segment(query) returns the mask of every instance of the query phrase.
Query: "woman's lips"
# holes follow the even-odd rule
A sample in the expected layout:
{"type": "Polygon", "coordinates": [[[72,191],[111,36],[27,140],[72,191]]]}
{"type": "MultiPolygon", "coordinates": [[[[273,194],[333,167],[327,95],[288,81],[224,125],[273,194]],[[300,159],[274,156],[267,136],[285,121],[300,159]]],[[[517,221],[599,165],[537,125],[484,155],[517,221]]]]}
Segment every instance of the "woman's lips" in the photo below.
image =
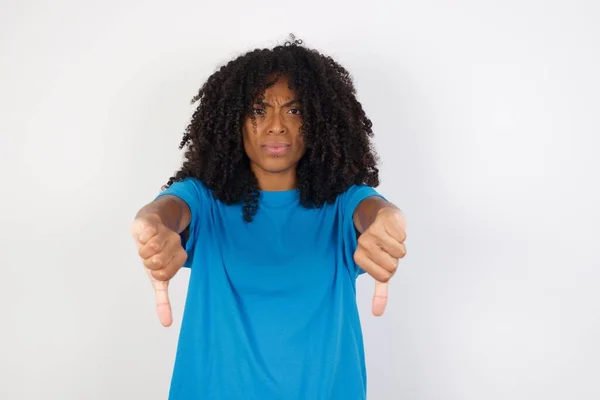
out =
{"type": "Polygon", "coordinates": [[[267,143],[263,145],[263,147],[269,154],[276,155],[282,155],[288,152],[290,148],[290,145],[285,143],[267,143]]]}

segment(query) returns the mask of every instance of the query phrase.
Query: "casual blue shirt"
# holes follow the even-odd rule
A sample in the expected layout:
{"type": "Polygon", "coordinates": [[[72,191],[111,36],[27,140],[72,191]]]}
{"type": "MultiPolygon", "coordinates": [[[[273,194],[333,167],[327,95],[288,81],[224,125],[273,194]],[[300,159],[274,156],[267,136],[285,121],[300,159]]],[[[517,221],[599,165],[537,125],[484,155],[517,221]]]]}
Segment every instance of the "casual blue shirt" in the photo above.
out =
{"type": "Polygon", "coordinates": [[[334,203],[311,209],[300,206],[298,190],[260,193],[259,208],[251,223],[243,222],[241,204],[227,205],[214,198],[211,191],[199,179],[187,178],[174,184],[158,196],[169,194],[180,198],[188,204],[191,214],[188,240],[184,244],[189,257],[185,266],[192,268],[170,390],[169,400],[213,399],[220,400],[330,400],[358,400],[366,398],[366,373],[362,334],[356,302],[355,286],[356,278],[362,271],[353,260],[357,239],[352,216],[357,205],[364,199],[378,194],[373,188],[363,185],[354,185],[337,197],[334,203]]]}

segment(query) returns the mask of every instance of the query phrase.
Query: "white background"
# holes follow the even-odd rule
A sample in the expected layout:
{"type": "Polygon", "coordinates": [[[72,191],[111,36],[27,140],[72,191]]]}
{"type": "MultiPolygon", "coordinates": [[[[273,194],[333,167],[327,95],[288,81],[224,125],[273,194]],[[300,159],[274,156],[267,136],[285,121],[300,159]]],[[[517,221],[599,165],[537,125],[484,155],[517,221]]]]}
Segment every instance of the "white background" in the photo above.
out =
{"type": "Polygon", "coordinates": [[[600,4],[596,1],[362,1],[245,2],[241,1],[3,1],[0,14],[0,144],[1,188],[0,399],[16,399],[166,399],[189,271],[182,271],[172,283],[175,323],[170,329],[161,328],[155,315],[153,295],[129,234],[130,220],[180,165],[179,141],[193,108],[188,102],[207,77],[221,64],[249,49],[282,43],[292,31],[308,45],[333,56],[352,72],[362,104],[375,125],[376,145],[382,160],[380,191],[404,209],[409,219],[408,255],[392,282],[388,313],[379,320],[369,315],[373,283],[367,275],[360,278],[358,294],[368,358],[370,400],[593,399],[600,398],[600,273],[599,269],[600,141],[600,4]]]}

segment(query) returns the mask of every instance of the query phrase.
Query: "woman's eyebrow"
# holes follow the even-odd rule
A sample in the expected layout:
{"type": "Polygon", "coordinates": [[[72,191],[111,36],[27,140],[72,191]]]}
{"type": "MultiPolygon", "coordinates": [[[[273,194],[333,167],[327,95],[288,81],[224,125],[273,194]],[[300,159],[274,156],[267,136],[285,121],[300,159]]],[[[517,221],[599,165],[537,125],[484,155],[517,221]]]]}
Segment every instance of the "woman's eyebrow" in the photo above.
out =
{"type": "MultiPolygon", "coordinates": [[[[296,104],[300,104],[299,100],[295,99],[292,100],[282,105],[282,107],[286,107],[289,106],[296,104]]],[[[269,103],[265,101],[261,101],[257,100],[256,102],[255,100],[255,104],[263,106],[271,107],[273,106],[269,103]]]]}

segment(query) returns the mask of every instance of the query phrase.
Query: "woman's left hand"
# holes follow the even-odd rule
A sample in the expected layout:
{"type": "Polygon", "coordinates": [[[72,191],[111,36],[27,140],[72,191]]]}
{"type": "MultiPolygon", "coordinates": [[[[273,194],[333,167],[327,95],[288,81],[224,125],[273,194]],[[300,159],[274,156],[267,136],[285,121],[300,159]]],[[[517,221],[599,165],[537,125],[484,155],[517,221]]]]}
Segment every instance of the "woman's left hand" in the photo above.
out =
{"type": "Polygon", "coordinates": [[[374,221],[358,238],[358,247],[354,254],[354,259],[358,266],[375,279],[376,283],[372,313],[377,316],[383,315],[387,302],[388,292],[388,282],[397,270],[399,260],[406,255],[406,248],[404,243],[406,238],[406,218],[400,210],[394,207],[384,207],[379,210],[374,221]]]}

